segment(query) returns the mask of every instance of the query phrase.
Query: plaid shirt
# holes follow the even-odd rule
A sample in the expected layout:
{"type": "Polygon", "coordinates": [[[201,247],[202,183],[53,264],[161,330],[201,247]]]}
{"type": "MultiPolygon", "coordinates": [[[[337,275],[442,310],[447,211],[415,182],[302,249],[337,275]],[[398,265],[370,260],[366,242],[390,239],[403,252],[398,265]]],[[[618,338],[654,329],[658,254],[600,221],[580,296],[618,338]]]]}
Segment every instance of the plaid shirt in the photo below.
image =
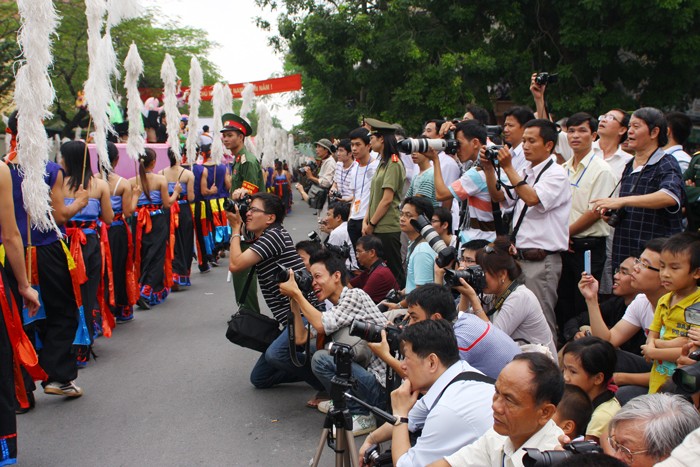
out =
{"type": "MultiPolygon", "coordinates": [[[[322,322],[326,336],[330,336],[342,328],[350,326],[355,319],[365,322],[376,324],[383,327],[387,325],[387,320],[383,313],[379,310],[368,294],[361,289],[355,288],[352,289],[345,287],[342,292],[336,305],[322,314],[322,322]]],[[[385,385],[386,367],[385,363],[373,353],[367,370],[373,374],[382,387],[385,385]]]]}
{"type": "Polygon", "coordinates": [[[673,197],[676,201],[676,205],[667,208],[653,209],[634,207],[624,207],[625,213],[616,228],[613,242],[612,261],[614,269],[629,256],[638,255],[645,244],[651,239],[670,236],[683,231],[682,221],[683,217],[681,209],[685,200],[685,195],[683,179],[678,162],[673,156],[667,156],[660,147],[650,158],[646,165],[642,169],[632,173],[633,160],[627,163],[623,172],[620,187],[619,197],[650,194],[661,191],[673,197]]]}

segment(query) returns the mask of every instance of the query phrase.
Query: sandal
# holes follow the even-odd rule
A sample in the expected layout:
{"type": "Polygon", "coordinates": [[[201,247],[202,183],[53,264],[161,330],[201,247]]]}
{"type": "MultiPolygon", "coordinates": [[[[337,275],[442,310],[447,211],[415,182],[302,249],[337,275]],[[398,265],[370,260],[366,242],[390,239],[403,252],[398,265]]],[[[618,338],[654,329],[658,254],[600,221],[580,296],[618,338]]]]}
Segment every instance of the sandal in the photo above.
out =
{"type": "Polygon", "coordinates": [[[330,396],[324,391],[320,391],[315,394],[314,398],[306,402],[306,407],[313,408],[318,408],[319,403],[325,401],[330,400],[330,396]]]}

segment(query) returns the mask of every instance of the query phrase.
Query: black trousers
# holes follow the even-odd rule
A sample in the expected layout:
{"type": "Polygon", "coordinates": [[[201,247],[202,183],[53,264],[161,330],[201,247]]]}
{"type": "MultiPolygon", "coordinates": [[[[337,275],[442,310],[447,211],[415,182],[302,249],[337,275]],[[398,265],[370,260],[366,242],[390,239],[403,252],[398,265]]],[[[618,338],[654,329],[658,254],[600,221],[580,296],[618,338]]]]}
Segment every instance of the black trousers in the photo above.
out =
{"type": "Polygon", "coordinates": [[[112,225],[108,230],[108,237],[111,251],[112,261],[112,270],[114,285],[115,306],[129,306],[126,279],[126,269],[128,253],[128,232],[124,224],[112,225]]]}
{"type": "Polygon", "coordinates": [[[584,251],[591,250],[591,274],[600,282],[603,272],[606,255],[606,237],[588,237],[584,238],[573,238],[572,252],[561,252],[562,264],[562,271],[557,291],[557,303],[555,307],[558,328],[563,331],[565,323],[570,319],[587,310],[585,300],[579,291],[578,286],[584,267],[584,251]]]}
{"type": "Polygon", "coordinates": [[[385,259],[388,266],[396,278],[401,289],[405,288],[406,278],[406,271],[404,271],[401,256],[401,232],[393,232],[389,233],[374,233],[382,242],[384,249],[385,259]]]}
{"type": "Polygon", "coordinates": [[[175,232],[175,236],[174,255],[172,267],[173,273],[183,276],[189,276],[193,257],[194,239],[194,234],[193,215],[189,204],[180,204],[179,223],[178,229],[175,232]]]}
{"type": "Polygon", "coordinates": [[[347,228],[349,236],[351,240],[352,245],[356,248],[357,241],[362,235],[362,219],[355,220],[353,219],[348,220],[347,228]]]}

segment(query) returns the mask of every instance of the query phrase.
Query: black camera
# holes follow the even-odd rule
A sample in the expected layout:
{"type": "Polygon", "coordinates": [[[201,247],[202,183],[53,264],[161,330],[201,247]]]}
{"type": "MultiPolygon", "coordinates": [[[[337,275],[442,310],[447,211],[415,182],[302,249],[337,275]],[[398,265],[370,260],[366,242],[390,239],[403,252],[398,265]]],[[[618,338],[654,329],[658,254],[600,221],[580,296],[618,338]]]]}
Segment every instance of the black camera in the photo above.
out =
{"type": "Polygon", "coordinates": [[[486,285],[485,276],[483,270],[480,266],[477,265],[468,267],[464,270],[445,269],[444,282],[445,286],[452,288],[461,286],[460,279],[464,279],[475,291],[478,294],[482,293],[486,285]]]}
{"type": "Polygon", "coordinates": [[[603,450],[598,444],[592,441],[578,441],[564,445],[564,450],[555,450],[541,451],[535,448],[523,448],[526,452],[523,458],[523,465],[526,467],[546,467],[560,464],[567,459],[578,454],[602,454],[603,450]]]}
{"type": "Polygon", "coordinates": [[[339,201],[342,199],[342,195],[340,191],[334,190],[330,191],[329,191],[328,197],[329,201],[329,204],[334,202],[339,201]]]}
{"type": "Polygon", "coordinates": [[[318,233],[314,231],[307,233],[307,237],[308,237],[310,241],[321,243],[323,241],[322,240],[318,233]]]}
{"type": "MultiPolygon", "coordinates": [[[[400,291],[394,290],[390,290],[385,297],[384,301],[395,304],[400,303],[403,297],[400,291]]],[[[384,312],[388,311],[388,307],[385,304],[381,303],[377,305],[377,306],[380,311],[384,313],[384,312]]]]}
{"type": "Polygon", "coordinates": [[[551,74],[547,72],[539,72],[535,78],[535,83],[539,85],[543,85],[554,84],[558,82],[558,74],[551,74]]]}
{"type": "Polygon", "coordinates": [[[310,171],[315,172],[317,171],[318,167],[317,163],[315,161],[311,161],[307,163],[307,166],[310,171]]]}
{"type": "Polygon", "coordinates": [[[416,231],[428,242],[431,247],[437,254],[435,261],[438,267],[444,268],[448,266],[457,259],[457,250],[453,247],[448,247],[432,226],[431,222],[424,214],[415,219],[409,221],[416,231]]]}
{"type": "Polygon", "coordinates": [[[324,244],[324,248],[327,250],[343,259],[350,259],[350,252],[352,247],[346,243],[342,245],[335,245],[328,243],[324,244]]]}
{"type": "Polygon", "coordinates": [[[247,213],[250,207],[251,200],[251,196],[246,192],[240,199],[236,200],[229,198],[225,198],[223,201],[223,209],[228,212],[235,213],[237,210],[240,215],[244,222],[245,221],[247,213]]]}
{"type": "Polygon", "coordinates": [[[453,155],[457,153],[459,143],[456,139],[453,131],[450,131],[445,135],[445,139],[412,138],[408,138],[398,142],[398,147],[400,151],[406,154],[417,153],[425,153],[430,148],[431,148],[437,151],[443,151],[447,154],[453,155]]]}
{"type": "Polygon", "coordinates": [[[381,333],[382,329],[386,331],[387,340],[392,348],[392,342],[398,343],[400,333],[401,335],[401,330],[398,326],[392,325],[383,326],[358,320],[354,320],[352,324],[349,332],[351,336],[359,337],[367,342],[378,343],[382,341],[381,333]]]}
{"type": "MultiPolygon", "coordinates": [[[[294,271],[294,277],[297,284],[300,290],[306,295],[312,291],[312,285],[313,279],[310,273],[305,269],[298,271],[294,271]]],[[[275,278],[278,283],[286,282],[289,278],[288,268],[286,268],[279,263],[277,263],[278,270],[275,274],[275,278]]]]}
{"type": "Polygon", "coordinates": [[[337,342],[333,342],[328,345],[327,349],[330,355],[334,357],[334,361],[336,368],[335,377],[347,380],[350,380],[352,376],[352,364],[354,357],[354,352],[352,347],[347,344],[337,342]]]}
{"type": "Polygon", "coordinates": [[[494,167],[499,165],[498,155],[500,150],[505,146],[499,145],[495,145],[485,148],[485,156],[491,163],[494,167]]]}
{"type": "Polygon", "coordinates": [[[500,137],[502,133],[503,129],[503,127],[499,125],[486,125],[487,137],[493,140],[500,137]]]}
{"type": "Polygon", "coordinates": [[[393,465],[392,455],[390,450],[383,453],[380,453],[378,444],[372,444],[365,452],[363,459],[363,464],[368,467],[388,467],[393,465]]]}
{"type": "Polygon", "coordinates": [[[623,208],[615,210],[606,210],[605,214],[608,218],[607,222],[610,227],[616,228],[619,224],[624,218],[626,214],[626,210],[623,208]]]}
{"type": "MultiPolygon", "coordinates": [[[[694,364],[675,369],[672,378],[678,389],[685,394],[694,394],[700,391],[700,362],[694,364]]],[[[688,356],[696,360],[700,357],[700,352],[697,351],[688,356]]]]}

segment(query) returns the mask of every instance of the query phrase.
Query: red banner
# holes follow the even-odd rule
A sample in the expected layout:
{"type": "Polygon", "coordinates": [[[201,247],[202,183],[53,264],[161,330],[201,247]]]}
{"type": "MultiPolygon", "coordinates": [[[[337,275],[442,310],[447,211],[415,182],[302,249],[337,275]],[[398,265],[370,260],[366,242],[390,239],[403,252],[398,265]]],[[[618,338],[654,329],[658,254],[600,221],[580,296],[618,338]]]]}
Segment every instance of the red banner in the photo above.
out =
{"type": "MultiPolygon", "coordinates": [[[[251,82],[255,89],[256,96],[300,90],[302,87],[301,74],[295,74],[283,77],[251,82]]],[[[150,97],[158,97],[162,99],[162,94],[163,90],[159,88],[140,88],[139,91],[143,102],[150,97]]],[[[233,98],[241,98],[241,94],[246,83],[229,84],[233,98]]],[[[203,86],[201,90],[201,101],[208,101],[212,100],[213,86],[203,86]]],[[[182,87],[180,92],[184,93],[189,90],[189,87],[182,87]]]]}

